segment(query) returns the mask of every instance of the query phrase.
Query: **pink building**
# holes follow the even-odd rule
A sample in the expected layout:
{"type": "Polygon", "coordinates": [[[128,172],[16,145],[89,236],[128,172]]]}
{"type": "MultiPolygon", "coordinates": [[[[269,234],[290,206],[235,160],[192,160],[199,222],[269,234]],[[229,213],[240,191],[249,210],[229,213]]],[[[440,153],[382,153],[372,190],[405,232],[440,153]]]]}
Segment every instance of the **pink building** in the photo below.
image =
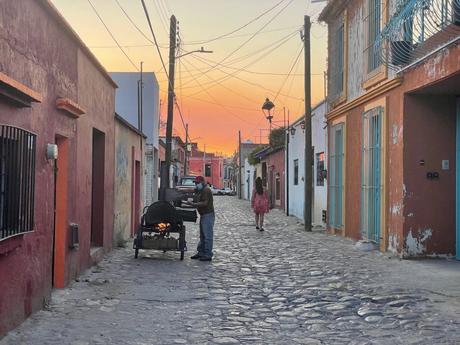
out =
{"type": "Polygon", "coordinates": [[[202,151],[198,150],[197,145],[193,143],[192,150],[189,156],[189,175],[200,175],[205,177],[208,183],[209,183],[216,188],[220,189],[224,187],[224,183],[223,182],[224,178],[223,173],[224,158],[216,155],[212,153],[206,153],[202,151]]]}
{"type": "Polygon", "coordinates": [[[285,151],[283,147],[279,148],[273,148],[269,146],[256,154],[256,157],[260,159],[261,167],[261,175],[265,185],[268,190],[271,208],[278,208],[284,210],[285,206],[285,151]]]}

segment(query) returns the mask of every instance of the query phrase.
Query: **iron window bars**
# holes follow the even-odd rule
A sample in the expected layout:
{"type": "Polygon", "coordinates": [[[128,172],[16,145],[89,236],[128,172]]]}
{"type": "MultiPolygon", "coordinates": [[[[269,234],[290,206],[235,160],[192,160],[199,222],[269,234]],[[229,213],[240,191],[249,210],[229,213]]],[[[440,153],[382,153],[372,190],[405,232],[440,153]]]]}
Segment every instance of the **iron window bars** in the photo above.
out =
{"type": "Polygon", "coordinates": [[[34,222],[34,206],[35,172],[36,135],[22,129],[5,125],[0,125],[0,216],[0,240],[26,232],[33,230],[34,222]]]}

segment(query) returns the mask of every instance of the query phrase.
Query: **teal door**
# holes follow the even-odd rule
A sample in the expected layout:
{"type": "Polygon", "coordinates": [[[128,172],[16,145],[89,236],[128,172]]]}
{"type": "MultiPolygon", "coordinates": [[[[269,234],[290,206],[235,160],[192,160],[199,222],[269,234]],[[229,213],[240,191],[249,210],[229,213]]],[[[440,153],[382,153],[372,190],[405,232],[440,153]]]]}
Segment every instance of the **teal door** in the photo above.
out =
{"type": "Polygon", "coordinates": [[[341,123],[332,127],[331,132],[331,145],[329,167],[329,173],[330,175],[328,183],[329,187],[329,222],[330,226],[336,229],[340,229],[343,228],[343,197],[344,181],[343,177],[344,151],[344,125],[341,123]]]}
{"type": "Polygon", "coordinates": [[[363,114],[362,174],[362,187],[361,210],[361,229],[362,237],[376,243],[380,243],[381,230],[381,211],[382,189],[381,167],[382,147],[381,131],[382,123],[382,108],[378,107],[368,111],[363,114]]]}
{"type": "Polygon", "coordinates": [[[457,100],[457,111],[456,140],[456,258],[460,261],[460,96],[457,100]]]}

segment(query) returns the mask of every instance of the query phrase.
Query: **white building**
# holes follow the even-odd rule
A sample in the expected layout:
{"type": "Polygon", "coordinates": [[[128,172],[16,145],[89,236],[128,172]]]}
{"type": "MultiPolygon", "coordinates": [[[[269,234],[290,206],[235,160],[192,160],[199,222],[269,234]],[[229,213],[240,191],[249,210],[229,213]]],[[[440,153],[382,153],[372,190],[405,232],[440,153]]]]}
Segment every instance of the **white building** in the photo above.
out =
{"type": "MultiPolygon", "coordinates": [[[[145,164],[144,179],[144,189],[143,196],[145,205],[149,205],[158,198],[158,173],[159,169],[158,165],[159,157],[159,85],[154,72],[144,72],[142,76],[143,82],[142,94],[143,96],[142,107],[143,111],[142,122],[142,131],[147,137],[144,149],[145,164]]],[[[109,74],[119,87],[116,91],[115,107],[116,113],[136,128],[140,129],[138,118],[138,89],[140,78],[140,73],[134,72],[113,72],[109,74]]]]}
{"type": "MultiPolygon", "coordinates": [[[[326,170],[327,154],[327,133],[325,125],[326,102],[321,102],[312,111],[312,144],[314,148],[313,187],[313,192],[312,219],[313,225],[326,225],[323,221],[325,213],[327,209],[327,182],[322,171],[326,170]]],[[[286,206],[289,210],[289,214],[297,217],[302,220],[304,216],[304,173],[305,169],[304,160],[305,144],[304,115],[289,126],[289,148],[286,154],[286,159],[288,171],[288,181],[286,185],[288,197],[286,199],[286,206]]]]}
{"type": "Polygon", "coordinates": [[[251,200],[252,194],[252,192],[255,186],[255,179],[257,176],[257,165],[251,165],[248,160],[248,158],[245,159],[245,160],[243,177],[243,183],[242,187],[243,191],[243,198],[247,200],[251,200]]]}

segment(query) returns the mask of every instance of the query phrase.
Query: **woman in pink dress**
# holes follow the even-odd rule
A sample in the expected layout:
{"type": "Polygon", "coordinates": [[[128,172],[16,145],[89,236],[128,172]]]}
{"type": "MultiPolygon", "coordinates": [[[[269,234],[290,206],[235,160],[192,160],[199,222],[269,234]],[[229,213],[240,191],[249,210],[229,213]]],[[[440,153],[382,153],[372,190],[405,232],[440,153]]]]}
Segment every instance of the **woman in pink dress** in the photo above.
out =
{"type": "Polygon", "coordinates": [[[263,225],[264,223],[264,215],[269,212],[269,202],[267,192],[263,187],[262,180],[259,176],[255,182],[255,187],[252,193],[251,204],[255,214],[256,228],[261,231],[264,231],[263,225]]]}

